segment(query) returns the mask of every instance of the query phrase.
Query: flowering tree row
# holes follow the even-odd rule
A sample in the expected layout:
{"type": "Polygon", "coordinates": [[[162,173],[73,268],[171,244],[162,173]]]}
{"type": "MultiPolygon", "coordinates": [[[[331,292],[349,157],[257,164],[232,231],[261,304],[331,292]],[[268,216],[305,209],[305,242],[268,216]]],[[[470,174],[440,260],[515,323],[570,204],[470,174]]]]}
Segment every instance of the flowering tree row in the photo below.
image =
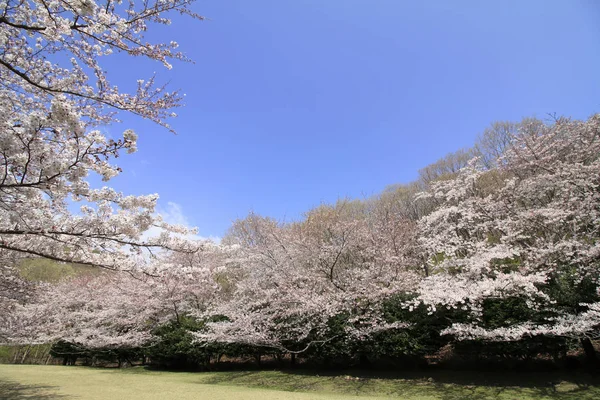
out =
{"type": "Polygon", "coordinates": [[[551,124],[519,129],[493,164],[483,164],[477,156],[455,172],[443,174],[419,187],[400,188],[366,201],[342,201],[313,209],[300,221],[285,224],[253,214],[235,223],[221,245],[204,243],[196,254],[164,253],[158,261],[157,276],[111,274],[98,278],[75,279],[47,289],[36,302],[24,307],[14,326],[30,340],[67,340],[91,347],[147,346],[160,341],[156,328],[168,322],[190,317],[202,323],[190,332],[198,346],[233,345],[291,354],[362,354],[399,357],[403,354],[435,351],[445,343],[478,341],[516,343],[546,339],[579,339],[591,358],[595,356],[589,340],[597,337],[600,324],[599,271],[600,267],[600,118],[595,116],[584,122],[560,119],[551,124]]]}

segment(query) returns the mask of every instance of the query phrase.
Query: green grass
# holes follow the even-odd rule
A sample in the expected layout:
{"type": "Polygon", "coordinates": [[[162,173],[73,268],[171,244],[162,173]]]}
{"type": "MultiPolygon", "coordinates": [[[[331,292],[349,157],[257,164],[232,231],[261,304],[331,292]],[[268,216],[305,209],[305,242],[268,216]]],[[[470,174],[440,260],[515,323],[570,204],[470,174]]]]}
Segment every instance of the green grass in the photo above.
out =
{"type": "Polygon", "coordinates": [[[425,376],[418,373],[405,373],[401,376],[378,377],[358,374],[322,375],[305,371],[276,371],[212,372],[200,373],[149,371],[142,368],[134,368],[126,370],[78,367],[16,365],[0,365],[0,399],[9,400],[34,399],[50,400],[61,399],[192,399],[258,399],[263,400],[286,399],[360,399],[399,398],[411,400],[438,399],[442,400],[485,399],[527,400],[538,399],[590,400],[600,398],[600,380],[582,372],[567,375],[554,373],[478,373],[438,371],[425,376]]]}

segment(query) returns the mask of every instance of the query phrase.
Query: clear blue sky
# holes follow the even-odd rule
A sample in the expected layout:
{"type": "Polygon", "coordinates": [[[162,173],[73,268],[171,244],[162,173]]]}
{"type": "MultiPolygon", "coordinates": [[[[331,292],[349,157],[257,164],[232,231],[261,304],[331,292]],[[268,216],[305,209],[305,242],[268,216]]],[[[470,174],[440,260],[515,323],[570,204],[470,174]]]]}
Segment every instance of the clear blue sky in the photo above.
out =
{"type": "Polygon", "coordinates": [[[198,227],[202,235],[222,236],[232,221],[252,211],[282,219],[293,219],[322,202],[332,202],[341,197],[361,197],[376,194],[391,184],[408,182],[416,178],[418,169],[457,149],[471,145],[478,134],[493,121],[557,113],[583,119],[600,110],[600,2],[592,0],[463,1],[335,0],[200,0],[193,8],[208,19],[202,22],[176,16],[172,25],[154,32],[152,37],[177,42],[195,64],[175,63],[171,72],[156,64],[113,58],[106,64],[114,82],[125,88],[156,70],[160,79],[186,92],[186,107],[178,110],[179,117],[172,121],[178,136],[147,122],[126,116],[123,128],[132,127],[140,134],[139,153],[118,159],[125,172],[111,183],[128,194],[159,193],[161,209],[169,209],[168,202],[178,203],[188,223],[198,227]]]}

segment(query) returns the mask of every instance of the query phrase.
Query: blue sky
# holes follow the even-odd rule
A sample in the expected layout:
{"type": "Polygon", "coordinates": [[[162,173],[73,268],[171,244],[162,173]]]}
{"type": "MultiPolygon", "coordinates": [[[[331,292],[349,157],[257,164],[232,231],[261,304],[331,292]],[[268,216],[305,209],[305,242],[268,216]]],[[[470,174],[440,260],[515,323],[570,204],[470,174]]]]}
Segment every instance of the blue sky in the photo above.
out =
{"type": "Polygon", "coordinates": [[[195,64],[174,62],[172,71],[140,59],[107,58],[106,66],[113,81],[126,88],[156,71],[160,80],[186,92],[186,107],[175,111],[180,115],[172,123],[177,135],[145,121],[123,115],[124,124],[109,129],[134,128],[140,136],[139,152],[118,159],[125,172],[111,182],[114,187],[129,194],[160,193],[160,208],[175,219],[198,227],[203,236],[223,236],[232,221],[251,211],[281,219],[293,220],[312,207],[344,197],[358,198],[375,194],[391,184],[414,181],[418,170],[447,153],[472,144],[479,133],[494,120],[518,120],[524,116],[544,117],[551,112],[583,119],[600,110],[600,2],[592,0],[533,1],[268,0],[200,0],[193,8],[208,19],[201,22],[175,15],[173,24],[150,33],[152,40],[176,41],[195,64]]]}

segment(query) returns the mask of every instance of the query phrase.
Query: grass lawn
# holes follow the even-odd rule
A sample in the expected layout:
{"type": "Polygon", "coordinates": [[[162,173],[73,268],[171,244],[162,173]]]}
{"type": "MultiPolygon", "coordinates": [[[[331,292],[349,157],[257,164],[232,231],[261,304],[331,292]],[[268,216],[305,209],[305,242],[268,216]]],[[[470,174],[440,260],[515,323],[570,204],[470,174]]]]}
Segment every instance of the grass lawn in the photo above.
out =
{"type": "Polygon", "coordinates": [[[134,368],[125,370],[78,367],[17,365],[0,365],[0,399],[7,400],[38,399],[44,400],[65,399],[199,399],[257,399],[264,400],[287,399],[360,399],[399,398],[413,400],[437,399],[446,400],[477,399],[497,399],[516,400],[539,399],[591,400],[600,399],[600,379],[581,372],[566,375],[554,373],[477,373],[442,371],[433,371],[429,374],[407,372],[400,376],[378,377],[358,374],[326,375],[301,371],[278,371],[212,372],[198,373],[149,371],[142,368],[134,368]]]}

